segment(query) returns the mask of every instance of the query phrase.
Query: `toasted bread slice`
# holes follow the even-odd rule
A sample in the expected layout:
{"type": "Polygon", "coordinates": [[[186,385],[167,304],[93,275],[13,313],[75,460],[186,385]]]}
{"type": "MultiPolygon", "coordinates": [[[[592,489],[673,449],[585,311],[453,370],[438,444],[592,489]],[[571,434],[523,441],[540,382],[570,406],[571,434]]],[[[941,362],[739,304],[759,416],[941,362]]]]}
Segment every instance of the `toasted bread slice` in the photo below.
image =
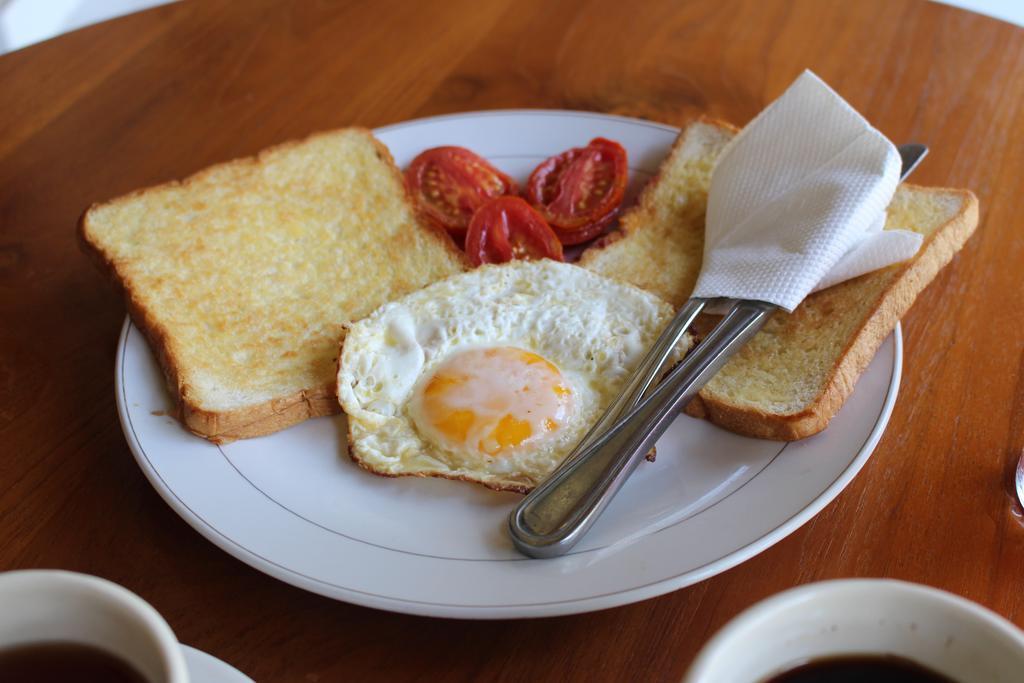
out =
{"type": "MultiPolygon", "coordinates": [[[[881,344],[918,295],[967,240],[978,223],[978,199],[968,190],[930,188],[901,184],[888,211],[886,229],[911,229],[926,236],[923,246],[913,259],[854,279],[809,296],[792,314],[779,313],[715,376],[687,408],[687,412],[741,434],[777,440],[797,440],[823,430],[851,393],[855,384],[881,344]]],[[[655,179],[642,194],[637,205],[622,218],[621,230],[583,253],[580,264],[599,273],[640,286],[679,306],[688,299],[701,268],[707,190],[716,159],[737,129],[712,120],[698,120],[681,133],[655,179]]]]}
{"type": "Polygon", "coordinates": [[[337,349],[347,323],[367,315],[383,303],[467,268],[464,256],[441,230],[419,223],[389,151],[366,130],[353,128],[319,134],[266,150],[256,156],[209,167],[185,180],[145,189],[87,209],[79,225],[82,240],[124,289],[130,314],[156,352],[185,426],[195,433],[218,443],[266,434],[314,416],[339,412],[333,386],[337,349]]]}

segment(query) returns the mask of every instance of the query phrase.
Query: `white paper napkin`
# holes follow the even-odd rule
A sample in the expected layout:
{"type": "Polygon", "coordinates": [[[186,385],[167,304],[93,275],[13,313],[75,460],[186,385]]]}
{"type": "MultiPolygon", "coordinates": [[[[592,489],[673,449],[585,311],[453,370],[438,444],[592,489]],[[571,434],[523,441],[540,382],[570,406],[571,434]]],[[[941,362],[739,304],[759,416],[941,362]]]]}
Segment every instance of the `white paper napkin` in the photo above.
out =
{"type": "Polygon", "coordinates": [[[883,231],[885,212],[898,183],[901,163],[896,147],[811,71],[805,71],[785,92],[742,130],[723,152],[712,175],[708,201],[703,266],[693,297],[765,300],[791,312],[811,292],[914,256],[923,238],[917,233],[899,230],[883,231]]]}

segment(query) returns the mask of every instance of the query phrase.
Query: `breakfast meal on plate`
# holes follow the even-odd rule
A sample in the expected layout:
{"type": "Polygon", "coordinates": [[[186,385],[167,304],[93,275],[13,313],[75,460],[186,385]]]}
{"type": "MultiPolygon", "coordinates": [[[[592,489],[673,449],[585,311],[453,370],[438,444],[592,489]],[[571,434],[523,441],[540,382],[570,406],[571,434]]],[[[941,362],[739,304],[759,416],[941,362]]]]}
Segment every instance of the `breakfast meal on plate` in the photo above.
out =
{"type": "MultiPolygon", "coordinates": [[[[930,188],[901,183],[888,210],[886,228],[912,230],[926,236],[923,245],[913,259],[846,281],[810,295],[791,315],[781,311],[713,377],[686,409],[692,415],[704,417],[731,431],[761,438],[793,441],[822,431],[853,391],[854,386],[881,344],[923,289],[963,245],[978,223],[977,199],[969,190],[930,188]]],[[[594,272],[637,285],[680,307],[689,297],[701,268],[707,194],[714,163],[737,129],[717,121],[699,120],[684,128],[654,180],[645,190],[635,206],[622,217],[620,230],[584,252],[578,263],[594,272]]]]}
{"type": "MultiPolygon", "coordinates": [[[[400,173],[385,147],[362,128],[322,133],[89,208],[80,222],[82,241],[124,289],[130,314],[156,352],[183,424],[193,432],[217,443],[267,434],[314,416],[347,413],[351,455],[363,468],[382,475],[434,476],[478,482],[495,489],[528,491],[551,472],[601,414],[677,308],[688,299],[701,268],[706,204],[712,169],[736,129],[724,123],[701,119],[685,128],[636,204],[619,216],[628,174],[626,149],[601,137],[541,161],[522,185],[470,149],[448,146],[424,150],[400,173]],[[577,265],[563,263],[563,246],[585,245],[577,265]]],[[[977,222],[977,202],[971,192],[901,185],[889,209],[886,227],[914,230],[926,238],[915,258],[811,294],[791,315],[780,311],[704,388],[686,411],[740,434],[783,440],[801,439],[824,429],[848,396],[877,349],[918,294],[969,237],[977,222]]]]}
{"type": "Polygon", "coordinates": [[[346,324],[367,315],[384,303],[467,268],[465,257],[439,228],[420,223],[388,150],[364,129],[343,129],[265,150],[256,156],[211,167],[185,180],[145,189],[88,209],[79,224],[83,243],[123,288],[131,318],[147,337],[160,362],[180,419],[190,431],[218,443],[270,433],[311,417],[339,412],[334,389],[338,343],[346,324]]]}
{"type": "MultiPolygon", "coordinates": [[[[351,456],[363,467],[377,474],[431,476],[478,482],[491,488],[526,492],[546,477],[574,447],[621,389],[643,355],[672,316],[674,309],[656,296],[631,285],[613,281],[570,264],[544,259],[489,265],[437,282],[385,305],[351,326],[343,342],[338,373],[338,398],[348,419],[351,456]]],[[[675,349],[677,361],[689,345],[689,336],[675,349]]]]}

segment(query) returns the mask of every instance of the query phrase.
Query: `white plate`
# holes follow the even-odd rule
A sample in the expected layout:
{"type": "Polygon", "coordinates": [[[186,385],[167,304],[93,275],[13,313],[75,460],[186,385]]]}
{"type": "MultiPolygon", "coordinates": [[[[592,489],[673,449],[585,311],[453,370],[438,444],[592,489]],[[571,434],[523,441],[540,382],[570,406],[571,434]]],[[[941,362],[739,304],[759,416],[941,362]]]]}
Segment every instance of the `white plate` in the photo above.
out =
{"type": "Polygon", "coordinates": [[[251,679],[233,667],[212,655],[186,645],[182,645],[190,680],[190,683],[254,683],[251,679]]]}
{"type": "MultiPolygon", "coordinates": [[[[800,527],[836,496],[863,466],[885,428],[898,388],[901,364],[900,328],[883,345],[840,414],[823,434],[792,444],[744,438],[682,415],[659,442],[657,462],[643,463],[591,532],[569,556],[553,560],[529,560],[515,553],[505,531],[506,516],[519,497],[460,482],[413,478],[389,479],[367,474],[346,457],[344,417],[311,420],[276,434],[219,447],[187,433],[165,413],[172,407],[158,367],[141,333],[126,319],[116,365],[117,402],[128,443],[153,486],[184,519],[215,544],[250,565],[285,582],[334,598],[377,608],[424,615],[471,618],[535,617],[597,610],[653,597],[713,576],[761,552],[800,527]]],[[[634,193],[655,171],[678,131],[674,128],[638,120],[578,112],[512,111],[443,116],[390,126],[376,131],[402,166],[424,148],[447,144],[467,145],[521,180],[545,157],[602,135],[621,142],[629,151],[634,193]]]]}

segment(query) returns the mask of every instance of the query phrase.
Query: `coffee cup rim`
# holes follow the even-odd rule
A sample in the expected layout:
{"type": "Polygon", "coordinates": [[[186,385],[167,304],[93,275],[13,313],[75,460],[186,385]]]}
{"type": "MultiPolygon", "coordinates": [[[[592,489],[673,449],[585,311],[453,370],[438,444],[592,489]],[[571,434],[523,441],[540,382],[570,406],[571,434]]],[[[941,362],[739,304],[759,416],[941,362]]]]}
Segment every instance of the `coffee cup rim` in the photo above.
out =
{"type": "Polygon", "coordinates": [[[135,593],[120,585],[101,577],[59,569],[31,569],[0,572],[0,590],[44,590],[60,587],[88,591],[104,599],[127,609],[142,622],[155,639],[165,668],[166,680],[172,683],[188,681],[188,674],[183,650],[171,627],[155,608],[135,593]]]}
{"type": "Polygon", "coordinates": [[[1024,632],[1011,622],[989,609],[964,597],[930,586],[893,579],[835,579],[798,586],[769,597],[746,609],[727,623],[703,646],[683,679],[683,683],[700,683],[711,676],[717,658],[723,650],[727,651],[742,642],[743,633],[762,621],[782,613],[796,603],[808,603],[844,593],[885,603],[899,598],[931,603],[949,608],[953,618],[965,620],[973,628],[989,628],[1010,641],[1024,654],[1024,632]]]}

